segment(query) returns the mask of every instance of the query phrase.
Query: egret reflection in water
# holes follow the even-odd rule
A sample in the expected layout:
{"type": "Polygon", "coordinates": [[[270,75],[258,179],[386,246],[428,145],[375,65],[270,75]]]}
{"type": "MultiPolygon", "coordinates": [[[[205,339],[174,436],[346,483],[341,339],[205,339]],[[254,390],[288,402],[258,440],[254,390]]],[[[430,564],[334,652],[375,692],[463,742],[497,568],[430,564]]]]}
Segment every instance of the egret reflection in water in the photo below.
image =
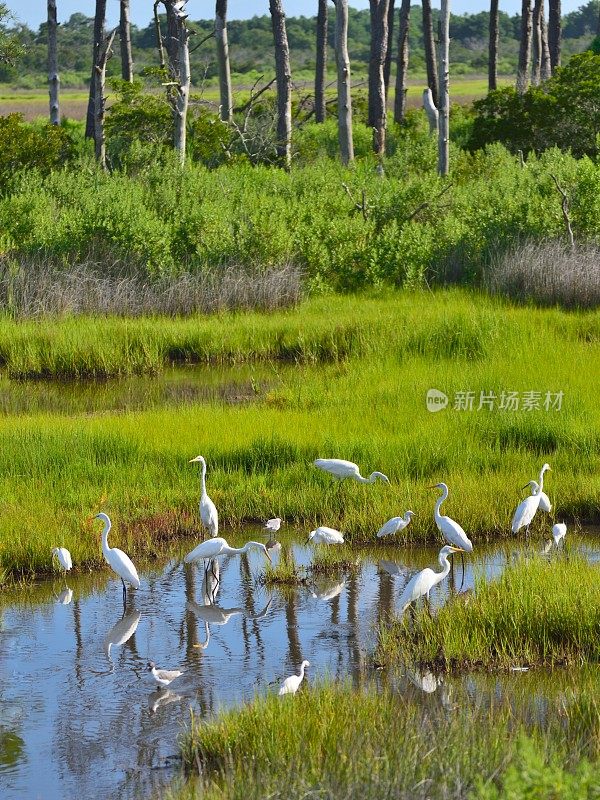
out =
{"type": "Polygon", "coordinates": [[[66,586],[60,593],[56,598],[57,604],[63,605],[67,605],[71,603],[73,596],[73,590],[66,586]]]}
{"type": "Polygon", "coordinates": [[[108,631],[103,640],[103,649],[106,656],[112,665],[111,650],[112,646],[120,646],[126,643],[132,637],[136,630],[140,621],[141,613],[137,609],[124,616],[108,631]]]}
{"type": "Polygon", "coordinates": [[[323,601],[331,600],[340,595],[346,586],[346,579],[340,582],[333,582],[329,581],[325,582],[321,581],[315,583],[311,592],[311,596],[315,599],[323,601]]]}
{"type": "Polygon", "coordinates": [[[151,714],[154,714],[162,706],[181,700],[183,696],[163,687],[159,687],[148,696],[148,707],[151,714]]]}
{"type": "Polygon", "coordinates": [[[214,604],[201,605],[191,600],[186,603],[186,607],[191,611],[200,619],[210,624],[219,625],[226,625],[232,617],[240,615],[248,619],[252,619],[257,620],[265,617],[272,602],[272,598],[270,598],[263,610],[256,614],[250,614],[244,607],[222,608],[214,604]]]}

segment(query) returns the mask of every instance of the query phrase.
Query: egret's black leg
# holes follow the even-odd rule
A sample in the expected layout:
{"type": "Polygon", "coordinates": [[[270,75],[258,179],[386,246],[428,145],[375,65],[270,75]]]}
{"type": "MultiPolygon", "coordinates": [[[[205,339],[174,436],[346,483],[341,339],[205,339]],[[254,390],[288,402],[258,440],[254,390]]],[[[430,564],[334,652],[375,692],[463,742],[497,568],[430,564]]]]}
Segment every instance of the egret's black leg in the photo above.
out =
{"type": "Polygon", "coordinates": [[[462,574],[461,586],[459,587],[462,589],[464,585],[465,579],[465,569],[464,554],[465,553],[461,552],[461,556],[462,574]]]}
{"type": "Polygon", "coordinates": [[[125,609],[126,601],[126,587],[125,583],[122,578],[123,594],[123,605],[125,609]]]}

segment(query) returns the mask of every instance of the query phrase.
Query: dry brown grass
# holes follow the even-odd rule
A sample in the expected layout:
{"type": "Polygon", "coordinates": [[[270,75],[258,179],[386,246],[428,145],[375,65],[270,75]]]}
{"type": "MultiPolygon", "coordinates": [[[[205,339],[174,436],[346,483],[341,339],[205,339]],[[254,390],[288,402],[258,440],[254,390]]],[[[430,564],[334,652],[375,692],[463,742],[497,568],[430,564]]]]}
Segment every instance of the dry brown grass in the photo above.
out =
{"type": "Polygon", "coordinates": [[[43,258],[36,259],[0,259],[0,308],[20,318],[60,315],[102,314],[121,316],[165,315],[182,316],[226,310],[247,309],[272,310],[297,304],[302,296],[302,273],[297,267],[288,264],[254,273],[234,265],[198,274],[185,273],[152,279],[120,262],[97,264],[93,260],[63,268],[43,258]]]}
{"type": "Polygon", "coordinates": [[[555,240],[522,243],[494,258],[487,272],[486,281],[490,290],[495,293],[507,295],[519,301],[532,301],[546,305],[558,305],[568,308],[590,308],[600,305],[600,246],[592,242],[580,244],[573,248],[566,242],[555,240]]]}

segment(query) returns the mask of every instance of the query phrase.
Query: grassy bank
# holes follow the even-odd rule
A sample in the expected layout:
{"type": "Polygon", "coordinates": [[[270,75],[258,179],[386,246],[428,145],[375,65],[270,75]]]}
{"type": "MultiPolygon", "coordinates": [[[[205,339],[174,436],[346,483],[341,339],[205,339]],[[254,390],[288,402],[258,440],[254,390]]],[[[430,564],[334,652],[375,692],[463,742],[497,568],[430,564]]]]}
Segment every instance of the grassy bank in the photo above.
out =
{"type": "MultiPolygon", "coordinates": [[[[509,535],[510,516],[523,494],[518,490],[547,460],[552,466],[545,486],[561,518],[599,519],[600,513],[600,449],[597,364],[600,347],[600,315],[523,309],[478,294],[446,291],[312,300],[296,309],[267,316],[249,313],[185,320],[64,320],[53,325],[5,322],[0,327],[0,351],[12,375],[98,375],[161,369],[169,353],[194,361],[270,359],[276,384],[256,392],[252,403],[232,405],[219,401],[137,412],[63,415],[34,413],[4,419],[0,432],[0,492],[4,502],[0,523],[0,564],[11,573],[26,573],[47,567],[49,544],[69,546],[76,562],[99,558],[98,541],[86,519],[102,507],[115,518],[114,543],[134,553],[152,553],[153,540],[197,532],[198,472],[186,461],[200,452],[208,459],[208,487],[224,525],[238,528],[244,520],[281,516],[304,534],[321,523],[344,531],[349,542],[372,540],[383,521],[410,508],[417,514],[396,542],[438,540],[432,513],[436,492],[426,487],[444,479],[451,489],[445,512],[460,521],[476,543],[489,536],[509,535]],[[338,484],[310,464],[315,457],[344,457],[357,462],[365,475],[376,469],[388,474],[391,485],[338,484]],[[499,410],[501,392],[540,392],[540,408],[529,411],[499,410]],[[426,411],[425,395],[432,386],[447,393],[450,407],[434,415],[426,411]],[[453,410],[454,396],[468,390],[476,397],[472,411],[453,410]],[[564,392],[561,410],[543,409],[545,392],[564,392]],[[477,409],[481,392],[496,394],[496,407],[477,409]],[[278,370],[277,358],[298,364],[292,369],[278,370]]],[[[540,518],[534,526],[549,532],[549,520],[540,518]]]]}
{"type": "Polygon", "coordinates": [[[593,797],[600,772],[595,760],[599,729],[587,700],[554,701],[556,717],[548,710],[549,725],[529,723],[514,716],[506,703],[488,707],[478,705],[455,707],[450,715],[411,697],[370,690],[356,692],[347,687],[325,686],[305,688],[294,698],[263,697],[238,710],[229,711],[208,722],[196,721],[182,741],[183,761],[192,774],[201,768],[201,776],[180,791],[174,790],[173,797],[240,798],[299,798],[314,794],[324,798],[457,798],[593,797]]]}
{"type": "Polygon", "coordinates": [[[600,623],[600,568],[581,559],[558,555],[549,560],[541,558],[521,562],[506,569],[498,580],[478,583],[474,594],[465,599],[459,595],[442,608],[433,618],[426,608],[412,618],[409,614],[382,630],[378,658],[389,664],[402,658],[440,669],[482,668],[567,664],[600,661],[600,647],[597,634],[600,623]]]}

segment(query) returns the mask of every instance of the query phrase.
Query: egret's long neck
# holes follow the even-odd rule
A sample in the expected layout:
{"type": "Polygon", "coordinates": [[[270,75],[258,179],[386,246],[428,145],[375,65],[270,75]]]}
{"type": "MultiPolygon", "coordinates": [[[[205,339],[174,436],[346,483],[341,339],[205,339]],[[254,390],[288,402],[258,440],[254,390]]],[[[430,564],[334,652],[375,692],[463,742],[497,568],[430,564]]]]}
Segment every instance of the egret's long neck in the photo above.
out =
{"type": "Polygon", "coordinates": [[[539,478],[539,492],[540,494],[543,490],[543,485],[544,479],[545,467],[542,467],[539,478]]]}
{"type": "Polygon", "coordinates": [[[107,519],[104,523],[104,528],[102,534],[102,548],[103,552],[106,556],[110,549],[108,545],[108,534],[111,528],[111,522],[107,519]]]}
{"type": "Polygon", "coordinates": [[[367,478],[361,476],[359,472],[358,474],[353,476],[354,477],[356,481],[363,483],[374,483],[376,479],[376,477],[372,474],[367,478]]]}
{"type": "Polygon", "coordinates": [[[440,509],[443,502],[447,499],[448,495],[448,489],[447,487],[443,489],[442,495],[438,499],[436,503],[435,508],[434,515],[436,522],[441,518],[440,509]]]}
{"type": "Polygon", "coordinates": [[[246,552],[253,546],[257,547],[262,548],[262,543],[252,541],[248,541],[243,547],[239,548],[228,546],[223,548],[221,552],[225,554],[237,554],[246,552]]]}
{"type": "Polygon", "coordinates": [[[202,461],[201,480],[201,490],[202,496],[206,496],[207,492],[206,491],[206,463],[202,461]]]}
{"type": "Polygon", "coordinates": [[[305,666],[304,661],[301,665],[300,671],[300,675],[299,676],[301,680],[303,680],[305,671],[305,666]]]}
{"type": "Polygon", "coordinates": [[[450,562],[447,555],[445,554],[440,556],[439,562],[442,567],[442,571],[440,573],[436,573],[436,577],[435,582],[438,583],[442,581],[448,574],[451,567],[450,562]]]}

